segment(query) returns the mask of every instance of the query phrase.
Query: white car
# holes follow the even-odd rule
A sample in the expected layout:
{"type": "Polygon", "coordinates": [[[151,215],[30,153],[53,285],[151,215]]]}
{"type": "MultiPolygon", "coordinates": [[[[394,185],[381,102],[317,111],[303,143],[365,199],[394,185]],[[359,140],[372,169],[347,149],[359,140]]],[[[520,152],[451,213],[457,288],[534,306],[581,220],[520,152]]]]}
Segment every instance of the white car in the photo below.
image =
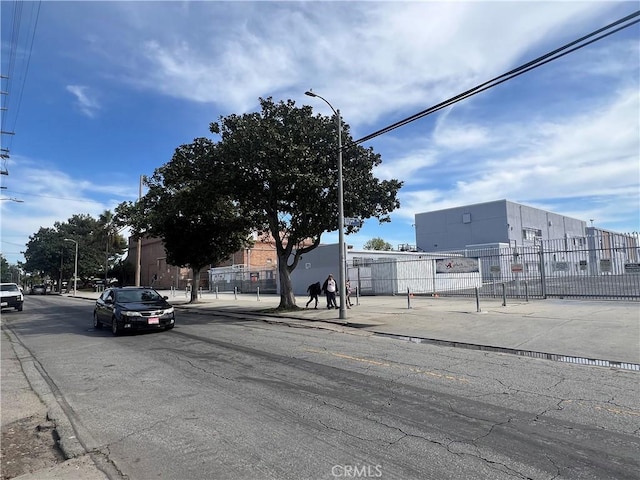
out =
{"type": "Polygon", "coordinates": [[[0,308],[14,308],[18,311],[23,311],[23,306],[24,298],[21,290],[16,283],[0,283],[0,308]]]}

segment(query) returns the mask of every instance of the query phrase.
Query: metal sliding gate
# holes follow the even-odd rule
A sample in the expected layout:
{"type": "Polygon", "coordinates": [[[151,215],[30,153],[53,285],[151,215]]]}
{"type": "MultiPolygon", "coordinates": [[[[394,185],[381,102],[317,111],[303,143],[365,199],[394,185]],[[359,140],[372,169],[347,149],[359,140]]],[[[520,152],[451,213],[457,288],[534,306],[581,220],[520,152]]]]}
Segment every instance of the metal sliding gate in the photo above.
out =
{"type": "MultiPolygon", "coordinates": [[[[640,243],[638,234],[605,234],[599,235],[542,241],[530,246],[515,246],[498,248],[474,249],[447,252],[442,255],[475,257],[479,259],[483,285],[477,290],[481,296],[519,298],[529,297],[536,298],[576,298],[640,300],[640,243]]],[[[440,293],[444,295],[475,295],[475,289],[461,288],[440,293]]]]}

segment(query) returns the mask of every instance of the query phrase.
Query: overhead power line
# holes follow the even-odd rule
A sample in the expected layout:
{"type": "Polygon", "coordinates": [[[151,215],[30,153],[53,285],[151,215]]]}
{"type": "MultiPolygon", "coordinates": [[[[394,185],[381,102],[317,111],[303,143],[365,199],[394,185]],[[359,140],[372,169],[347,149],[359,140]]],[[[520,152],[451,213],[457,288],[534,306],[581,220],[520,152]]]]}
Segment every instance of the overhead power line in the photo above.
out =
{"type": "MultiPolygon", "coordinates": [[[[8,47],[8,55],[2,66],[2,100],[0,109],[2,113],[0,124],[1,137],[14,134],[15,129],[24,91],[34,44],[41,4],[41,1],[35,2],[29,2],[13,1],[12,22],[9,34],[10,40],[8,47]],[[18,72],[16,66],[19,52],[26,52],[18,72]],[[23,9],[25,5],[31,8],[25,22],[23,16],[23,9]],[[23,41],[27,45],[20,45],[23,41]],[[24,23],[27,28],[22,28],[24,23]],[[11,117],[11,126],[9,123],[11,117]],[[23,36],[20,31],[24,32],[23,36]]],[[[4,146],[4,138],[2,138],[3,148],[8,154],[12,141],[12,136],[7,141],[9,147],[4,146]]]]}
{"type": "Polygon", "coordinates": [[[584,47],[640,22],[640,11],[637,11],[610,24],[584,36],[501,75],[424,110],[352,142],[357,145],[389,132],[426,116],[507,81],[584,47]]]}

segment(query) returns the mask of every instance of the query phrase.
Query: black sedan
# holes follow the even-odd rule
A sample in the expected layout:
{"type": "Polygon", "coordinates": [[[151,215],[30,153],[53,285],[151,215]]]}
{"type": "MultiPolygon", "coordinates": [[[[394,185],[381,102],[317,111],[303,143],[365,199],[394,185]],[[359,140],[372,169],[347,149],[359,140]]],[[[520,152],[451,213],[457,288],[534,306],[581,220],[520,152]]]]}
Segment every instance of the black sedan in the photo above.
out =
{"type": "Polygon", "coordinates": [[[105,325],[110,326],[113,334],[118,335],[124,332],[142,330],[168,330],[173,328],[175,324],[174,308],[167,301],[168,297],[160,295],[156,290],[146,287],[124,287],[120,288],[110,288],[104,291],[96,302],[93,317],[94,328],[98,329],[105,325]]]}

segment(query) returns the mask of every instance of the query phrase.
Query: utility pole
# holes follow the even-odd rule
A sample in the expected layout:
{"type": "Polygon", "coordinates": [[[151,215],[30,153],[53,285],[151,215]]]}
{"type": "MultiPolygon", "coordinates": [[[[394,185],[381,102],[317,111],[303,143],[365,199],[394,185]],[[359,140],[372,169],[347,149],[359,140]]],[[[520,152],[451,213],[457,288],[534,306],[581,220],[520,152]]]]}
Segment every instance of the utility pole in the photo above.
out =
{"type": "MultiPolygon", "coordinates": [[[[141,280],[141,237],[139,236],[137,240],[137,247],[136,266],[135,281],[135,285],[139,287],[141,280]]],[[[143,175],[141,175],[139,182],[139,200],[141,200],[142,195],[143,175]]]]}
{"type": "Polygon", "coordinates": [[[62,294],[62,290],[63,274],[63,251],[61,251],[61,259],[60,272],[59,289],[58,289],[60,294],[62,294]]]}

